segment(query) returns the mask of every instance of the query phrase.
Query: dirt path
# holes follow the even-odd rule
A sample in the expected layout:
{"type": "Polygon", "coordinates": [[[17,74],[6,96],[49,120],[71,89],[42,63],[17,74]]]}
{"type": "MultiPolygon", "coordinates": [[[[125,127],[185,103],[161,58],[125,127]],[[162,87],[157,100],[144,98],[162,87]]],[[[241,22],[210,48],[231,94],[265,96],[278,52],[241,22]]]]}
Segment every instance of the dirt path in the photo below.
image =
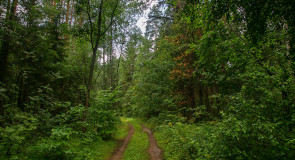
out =
{"type": "Polygon", "coordinates": [[[162,152],[160,148],[159,148],[155,139],[151,130],[147,128],[143,125],[142,124],[143,132],[145,132],[149,135],[148,136],[150,142],[150,146],[148,150],[148,151],[150,155],[150,159],[153,160],[159,160],[163,159],[161,157],[162,152]]]}
{"type": "Polygon", "coordinates": [[[129,125],[129,132],[127,136],[125,138],[121,146],[114,151],[110,159],[108,160],[119,160],[121,159],[123,155],[125,150],[126,150],[127,146],[129,143],[129,142],[131,139],[134,132],[134,128],[130,123],[129,125]]]}

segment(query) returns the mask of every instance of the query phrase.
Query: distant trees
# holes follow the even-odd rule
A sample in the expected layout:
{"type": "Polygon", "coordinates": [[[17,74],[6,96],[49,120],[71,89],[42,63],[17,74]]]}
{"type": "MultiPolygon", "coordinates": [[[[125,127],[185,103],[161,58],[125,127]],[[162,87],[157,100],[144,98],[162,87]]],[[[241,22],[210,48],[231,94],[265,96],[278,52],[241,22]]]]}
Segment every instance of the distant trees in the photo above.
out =
{"type": "Polygon", "coordinates": [[[3,32],[1,44],[1,48],[0,63],[1,67],[0,72],[0,82],[3,82],[5,78],[5,75],[7,71],[7,67],[8,63],[7,62],[10,48],[11,44],[11,38],[9,32],[14,28],[13,24],[15,20],[16,11],[18,3],[18,0],[13,0],[12,3],[9,1],[7,2],[6,13],[5,19],[3,19],[6,23],[1,25],[6,29],[6,33],[4,30],[3,32]]]}
{"type": "MultiPolygon", "coordinates": [[[[193,153],[183,157],[190,159],[202,158],[223,159],[265,159],[293,157],[294,124],[293,119],[295,113],[294,106],[294,82],[293,48],[293,20],[295,14],[290,11],[295,8],[291,1],[254,1],[250,0],[238,1],[217,0],[213,1],[193,1],[189,0],[183,1],[173,0],[171,1],[159,1],[159,5],[152,9],[149,16],[146,38],[154,49],[139,51],[136,60],[136,66],[132,78],[132,85],[125,96],[131,97],[131,107],[135,114],[139,114],[147,118],[155,118],[159,121],[174,123],[179,122],[198,124],[202,122],[200,135],[206,135],[206,140],[212,148],[197,142],[198,137],[184,145],[193,153]]],[[[171,129],[171,134],[176,132],[171,129]]]]}
{"type": "MultiPolygon", "coordinates": [[[[103,88],[108,90],[110,85],[114,91],[118,83],[117,73],[118,59],[114,50],[118,43],[116,37],[121,36],[125,42],[129,32],[126,28],[135,24],[134,16],[128,19],[128,15],[140,13],[139,7],[143,5],[137,1],[124,1],[116,0],[110,1],[102,0],[98,1],[86,0],[47,0],[43,1],[29,0],[20,1],[16,0],[0,1],[0,51],[0,140],[0,159],[12,158],[17,156],[24,160],[29,155],[36,159],[42,159],[46,156],[55,159],[66,159],[74,155],[86,158],[84,153],[79,154],[74,151],[68,152],[68,140],[73,134],[78,137],[87,136],[99,139],[108,139],[115,130],[115,126],[118,120],[115,115],[115,109],[118,104],[117,96],[120,92],[103,91],[97,92],[103,88]],[[100,74],[108,77],[107,82],[102,88],[100,74]],[[104,48],[106,58],[102,64],[101,48],[104,48]],[[104,99],[106,94],[110,95],[108,99],[104,99]],[[81,128],[85,128],[85,132],[81,132],[81,128]],[[102,66],[107,69],[102,71],[102,66]]],[[[122,48],[125,48],[125,44],[121,42],[122,48]]]]}

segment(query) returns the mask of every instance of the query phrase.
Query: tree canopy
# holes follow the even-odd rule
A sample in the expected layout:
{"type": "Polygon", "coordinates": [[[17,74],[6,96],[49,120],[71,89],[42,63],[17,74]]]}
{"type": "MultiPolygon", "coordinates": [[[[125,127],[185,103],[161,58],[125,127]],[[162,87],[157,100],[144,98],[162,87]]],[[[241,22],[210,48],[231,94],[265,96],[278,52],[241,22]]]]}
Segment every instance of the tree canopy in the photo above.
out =
{"type": "MultiPolygon", "coordinates": [[[[163,159],[293,159],[295,155],[295,106],[294,102],[295,92],[295,12],[295,3],[291,0],[157,0],[21,0],[0,0],[0,159],[93,159],[104,150],[93,151],[92,144],[113,144],[116,134],[121,134],[119,117],[135,117],[154,125],[155,137],[163,151],[163,159]],[[138,19],[144,16],[147,20],[145,34],[136,24],[138,19]]],[[[115,146],[109,145],[111,151],[115,146]]]]}

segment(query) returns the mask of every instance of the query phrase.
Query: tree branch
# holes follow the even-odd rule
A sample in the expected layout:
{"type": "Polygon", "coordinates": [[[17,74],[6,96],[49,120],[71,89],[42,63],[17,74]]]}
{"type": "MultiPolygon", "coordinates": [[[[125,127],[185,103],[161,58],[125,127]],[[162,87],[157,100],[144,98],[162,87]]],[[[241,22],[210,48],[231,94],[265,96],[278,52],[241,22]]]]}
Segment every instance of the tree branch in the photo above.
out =
{"type": "Polygon", "coordinates": [[[172,20],[174,19],[170,17],[166,17],[153,15],[152,16],[148,16],[149,18],[154,19],[163,19],[168,20],[172,20]]]}
{"type": "Polygon", "coordinates": [[[119,2],[119,0],[117,0],[115,7],[112,12],[111,17],[111,21],[107,28],[98,36],[103,36],[108,30],[112,25],[114,22],[115,10],[116,12],[119,2]]]}

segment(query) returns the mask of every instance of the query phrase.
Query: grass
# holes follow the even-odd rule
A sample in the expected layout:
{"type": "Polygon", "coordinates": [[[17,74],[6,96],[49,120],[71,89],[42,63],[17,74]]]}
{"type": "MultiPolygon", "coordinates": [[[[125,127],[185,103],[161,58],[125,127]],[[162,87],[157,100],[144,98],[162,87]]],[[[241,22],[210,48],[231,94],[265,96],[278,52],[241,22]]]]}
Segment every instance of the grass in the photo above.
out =
{"type": "Polygon", "coordinates": [[[116,141],[112,140],[109,141],[95,142],[89,145],[91,151],[90,155],[91,153],[90,159],[93,160],[105,160],[109,158],[113,151],[116,146],[116,141]]]}
{"type": "Polygon", "coordinates": [[[91,157],[93,157],[90,159],[97,160],[105,160],[109,158],[114,150],[117,144],[117,140],[123,140],[127,135],[129,131],[128,121],[134,120],[130,118],[120,117],[120,119],[121,123],[117,125],[117,131],[114,136],[114,139],[112,140],[100,142],[95,142],[90,145],[91,150],[93,153],[91,157]]]}
{"type": "MultiPolygon", "coordinates": [[[[125,151],[123,156],[123,160],[147,160],[149,159],[149,155],[147,151],[147,150],[149,146],[149,142],[147,134],[142,132],[141,121],[137,119],[121,117],[121,119],[120,117],[121,122],[117,127],[117,132],[113,135],[114,139],[113,139],[106,141],[101,141],[93,142],[85,144],[81,144],[81,139],[72,139],[71,142],[71,148],[79,152],[83,152],[87,156],[82,159],[99,160],[105,160],[109,158],[114,150],[117,144],[118,139],[119,140],[123,140],[127,135],[129,131],[129,128],[128,123],[132,124],[134,128],[134,133],[125,151]]],[[[76,157],[77,159],[81,159],[81,157],[76,157]]]]}
{"type": "Polygon", "coordinates": [[[70,140],[70,149],[79,155],[78,156],[73,158],[79,160],[80,159],[99,160],[106,160],[111,155],[113,151],[116,146],[117,142],[115,139],[107,140],[108,141],[98,140],[99,141],[81,143],[81,138],[74,138],[70,140]]]}
{"type": "Polygon", "coordinates": [[[140,124],[140,121],[135,119],[131,119],[133,120],[129,120],[129,124],[130,123],[133,125],[134,129],[134,133],[126,150],[123,157],[123,160],[148,160],[149,158],[149,156],[147,150],[149,146],[149,142],[147,134],[142,132],[142,128],[140,124]]]}
{"type": "Polygon", "coordinates": [[[129,129],[128,122],[134,120],[130,118],[120,117],[121,122],[117,127],[117,131],[114,136],[115,139],[118,140],[123,140],[127,135],[129,131],[129,129]]]}
{"type": "MultiPolygon", "coordinates": [[[[121,140],[125,138],[129,131],[129,127],[127,122],[132,120],[133,119],[123,118],[119,118],[121,119],[121,123],[117,125],[117,130],[115,134],[112,136],[115,138],[105,141],[97,141],[85,144],[81,144],[81,139],[77,138],[71,139],[71,148],[77,152],[83,152],[83,156],[84,154],[86,156],[82,159],[99,160],[106,160],[109,158],[116,147],[118,140],[121,140]]],[[[81,157],[76,157],[76,159],[81,159],[81,157]]]]}

